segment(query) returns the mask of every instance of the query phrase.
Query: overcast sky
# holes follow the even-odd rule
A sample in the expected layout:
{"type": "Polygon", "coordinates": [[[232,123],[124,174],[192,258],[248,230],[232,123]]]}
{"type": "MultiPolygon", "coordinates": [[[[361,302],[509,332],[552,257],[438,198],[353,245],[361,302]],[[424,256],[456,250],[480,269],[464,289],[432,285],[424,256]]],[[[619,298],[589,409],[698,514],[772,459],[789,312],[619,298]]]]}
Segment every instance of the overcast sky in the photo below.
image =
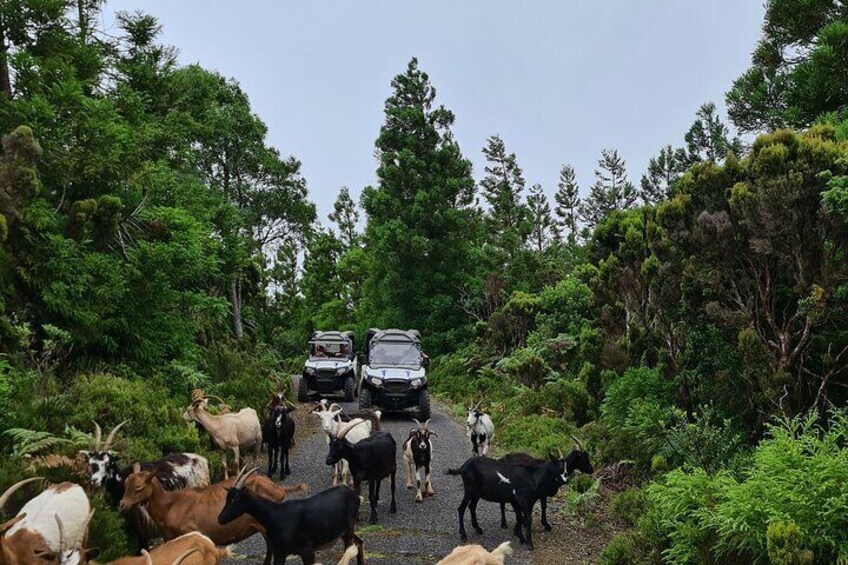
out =
{"type": "Polygon", "coordinates": [[[375,182],[374,142],[383,120],[383,104],[390,92],[390,82],[415,55],[438,91],[437,101],[456,113],[455,136],[479,179],[483,169],[481,149],[488,135],[500,133],[509,151],[516,153],[529,185],[539,181],[552,196],[561,163],[573,163],[584,194],[588,188],[602,148],[616,147],[627,161],[630,179],[636,184],[649,158],[667,143],[679,144],[701,102],[713,100],[723,109],[724,93],[747,66],[761,28],[763,9],[761,0],[552,0],[527,2],[495,0],[444,0],[421,2],[394,0],[302,0],[298,2],[263,0],[110,0],[106,12],[143,10],[156,15],[163,25],[163,41],[178,48],[180,63],[197,63],[238,80],[251,98],[253,109],[269,126],[269,141],[283,153],[298,156],[323,224],[341,185],[348,185],[357,199],[362,187],[375,182]]]}

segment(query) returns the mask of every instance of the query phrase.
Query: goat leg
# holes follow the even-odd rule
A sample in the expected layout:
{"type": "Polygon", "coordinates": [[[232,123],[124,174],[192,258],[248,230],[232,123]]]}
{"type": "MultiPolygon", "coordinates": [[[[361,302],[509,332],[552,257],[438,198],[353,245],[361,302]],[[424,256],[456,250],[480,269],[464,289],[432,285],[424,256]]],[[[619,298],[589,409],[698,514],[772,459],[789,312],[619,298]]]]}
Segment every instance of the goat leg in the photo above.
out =
{"type": "Polygon", "coordinates": [[[422,492],[419,468],[415,465],[415,476],[417,492],[415,502],[419,503],[423,501],[423,496],[422,492]]]}
{"type": "Polygon", "coordinates": [[[424,496],[434,496],[434,492],[431,481],[431,476],[430,463],[428,462],[425,467],[425,489],[424,496]]]}
{"type": "Polygon", "coordinates": [[[369,521],[372,525],[377,523],[377,498],[375,481],[371,480],[369,483],[369,499],[371,510],[369,521]]]}
{"type": "Polygon", "coordinates": [[[390,478],[391,496],[390,513],[394,515],[397,511],[395,496],[396,486],[396,468],[391,473],[390,478]]]}
{"type": "Polygon", "coordinates": [[[501,520],[501,528],[505,530],[508,526],[506,519],[505,512],[505,503],[501,502],[500,504],[501,520]]]}
{"type": "Polygon", "coordinates": [[[483,531],[478,522],[477,513],[477,506],[480,499],[475,497],[470,502],[469,506],[471,517],[472,526],[477,534],[483,535],[483,531]]]}
{"type": "Polygon", "coordinates": [[[457,511],[459,519],[459,529],[460,537],[463,542],[467,542],[468,538],[465,528],[464,522],[464,518],[465,512],[470,500],[470,496],[466,493],[465,493],[459,507],[457,511]]]}
{"type": "Polygon", "coordinates": [[[542,497],[540,502],[541,506],[541,522],[543,526],[546,531],[550,531],[553,529],[548,522],[547,517],[547,497],[542,497]]]}

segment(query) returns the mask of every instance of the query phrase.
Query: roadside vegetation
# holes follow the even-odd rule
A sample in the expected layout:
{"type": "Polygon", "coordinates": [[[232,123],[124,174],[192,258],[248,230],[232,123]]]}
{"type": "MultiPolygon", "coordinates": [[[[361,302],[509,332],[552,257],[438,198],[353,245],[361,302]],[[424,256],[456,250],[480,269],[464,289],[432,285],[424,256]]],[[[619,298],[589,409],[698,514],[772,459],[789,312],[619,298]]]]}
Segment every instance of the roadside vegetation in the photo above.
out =
{"type": "MultiPolygon", "coordinates": [[[[85,471],[76,452],[89,444],[94,419],[107,428],[129,418],[117,447],[126,461],[154,458],[174,450],[210,454],[208,441],[181,417],[194,388],[220,397],[233,408],[262,408],[272,390],[291,390],[288,374],[299,369],[312,330],[419,329],[431,357],[430,391],[460,406],[480,401],[496,422],[496,449],[542,455],[571,447],[573,433],[589,450],[598,470],[594,479],[578,478],[566,501],[572,512],[601,505],[623,528],[599,558],[603,563],[828,563],[848,560],[848,451],[848,260],[848,13],[843,3],[769,0],[763,34],[749,70],[729,88],[727,124],[712,103],[705,103],[679,141],[661,149],[638,180],[628,174],[624,158],[613,148],[601,153],[593,185],[578,187],[573,166],[563,163],[558,187],[529,186],[507,141],[494,134],[483,149],[487,167],[476,174],[451,133],[455,115],[438,103],[436,89],[415,58],[392,82],[376,147],[378,181],[357,200],[343,187],[325,226],[318,220],[296,158],[282,156],[265,142],[266,128],[237,82],[197,66],[180,66],[173,49],[159,43],[155,17],[126,13],[110,35],[97,28],[102,9],[99,1],[13,0],[0,7],[0,129],[3,133],[0,183],[0,486],[34,475],[81,481],[85,471]]],[[[99,498],[90,540],[105,560],[128,552],[120,515],[99,498]]]]}

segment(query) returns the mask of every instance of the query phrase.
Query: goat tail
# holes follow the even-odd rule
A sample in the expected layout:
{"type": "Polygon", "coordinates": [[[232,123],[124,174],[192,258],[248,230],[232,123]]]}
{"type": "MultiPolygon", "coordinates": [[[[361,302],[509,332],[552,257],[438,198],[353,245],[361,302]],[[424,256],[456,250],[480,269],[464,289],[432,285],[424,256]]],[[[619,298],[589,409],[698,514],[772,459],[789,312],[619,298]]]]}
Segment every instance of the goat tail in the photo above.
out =
{"type": "Polygon", "coordinates": [[[508,541],[502,543],[495,549],[490,553],[494,557],[501,558],[507,556],[513,555],[513,550],[511,547],[511,543],[508,541]]]}
{"type": "Polygon", "coordinates": [[[447,469],[445,472],[446,475],[452,476],[456,476],[461,474],[461,469],[447,469]]]}
{"type": "Polygon", "coordinates": [[[308,484],[302,482],[292,487],[282,486],[282,489],[286,492],[286,496],[292,493],[303,493],[305,494],[309,492],[309,488],[308,484]]]}
{"type": "Polygon", "coordinates": [[[219,558],[225,558],[234,556],[233,549],[234,545],[229,545],[224,547],[217,547],[218,555],[219,553],[219,558]]]}

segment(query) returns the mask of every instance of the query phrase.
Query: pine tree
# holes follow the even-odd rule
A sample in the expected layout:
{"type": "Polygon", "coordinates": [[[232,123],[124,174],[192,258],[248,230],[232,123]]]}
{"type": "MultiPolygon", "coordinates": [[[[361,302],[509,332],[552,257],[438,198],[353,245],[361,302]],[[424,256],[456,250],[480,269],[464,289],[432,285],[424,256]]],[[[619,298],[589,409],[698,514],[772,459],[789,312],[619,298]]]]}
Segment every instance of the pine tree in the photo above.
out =
{"type": "Polygon", "coordinates": [[[450,131],[455,115],[443,106],[434,106],[436,92],[426,73],[419,69],[417,59],[412,59],[405,72],[392,80],[392,93],[385,103],[385,120],[376,143],[379,165],[377,171],[378,184],[363,191],[362,204],[368,218],[365,235],[368,253],[374,258],[363,286],[362,307],[370,324],[420,329],[431,351],[445,350],[455,345],[448,336],[468,321],[454,306],[459,300],[461,291],[475,275],[473,257],[475,245],[472,205],[475,186],[471,173],[471,162],[464,158],[450,131]]]}
{"type": "Polygon", "coordinates": [[[574,169],[571,165],[563,164],[561,168],[558,185],[558,189],[554,197],[557,204],[555,208],[555,213],[558,219],[558,224],[560,228],[568,234],[568,239],[569,243],[573,243],[577,240],[578,232],[578,218],[581,202],[579,196],[579,187],[576,181],[576,177],[574,169]]]}
{"type": "Polygon", "coordinates": [[[528,221],[528,211],[522,200],[525,183],[522,170],[518,164],[515,153],[507,153],[503,140],[497,134],[489,137],[483,151],[487,161],[485,169],[486,176],[480,181],[481,193],[489,206],[487,217],[492,227],[493,244],[509,258],[514,256],[529,236],[528,221]]]}
{"type": "Polygon", "coordinates": [[[732,152],[739,157],[745,148],[738,137],[732,137],[728,127],[724,124],[718,114],[714,103],[709,102],[702,105],[696,113],[696,119],[684,137],[686,147],[677,151],[677,160],[687,167],[695,162],[710,161],[717,163],[725,158],[728,153],[732,152]]]}
{"type": "Polygon", "coordinates": [[[338,226],[341,240],[347,247],[351,247],[358,241],[359,237],[356,228],[360,215],[347,187],[343,186],[340,190],[337,198],[334,204],[334,211],[329,214],[328,218],[338,226]]]}
{"type": "Polygon", "coordinates": [[[654,205],[670,197],[671,188],[685,169],[671,145],[661,148],[658,156],[650,158],[647,172],[642,176],[641,183],[640,197],[645,204],[654,205]]]}
{"type": "Polygon", "coordinates": [[[527,207],[529,215],[529,220],[531,228],[530,235],[530,241],[537,252],[543,252],[555,236],[556,232],[556,225],[552,218],[550,205],[541,185],[537,183],[530,187],[527,199],[527,207]]]}
{"type": "Polygon", "coordinates": [[[596,182],[591,186],[589,196],[581,203],[580,210],[581,219],[585,221],[591,231],[612,211],[628,209],[634,206],[638,196],[637,192],[634,186],[627,178],[625,162],[614,149],[603,149],[601,158],[598,163],[599,167],[595,172],[596,182]]]}

